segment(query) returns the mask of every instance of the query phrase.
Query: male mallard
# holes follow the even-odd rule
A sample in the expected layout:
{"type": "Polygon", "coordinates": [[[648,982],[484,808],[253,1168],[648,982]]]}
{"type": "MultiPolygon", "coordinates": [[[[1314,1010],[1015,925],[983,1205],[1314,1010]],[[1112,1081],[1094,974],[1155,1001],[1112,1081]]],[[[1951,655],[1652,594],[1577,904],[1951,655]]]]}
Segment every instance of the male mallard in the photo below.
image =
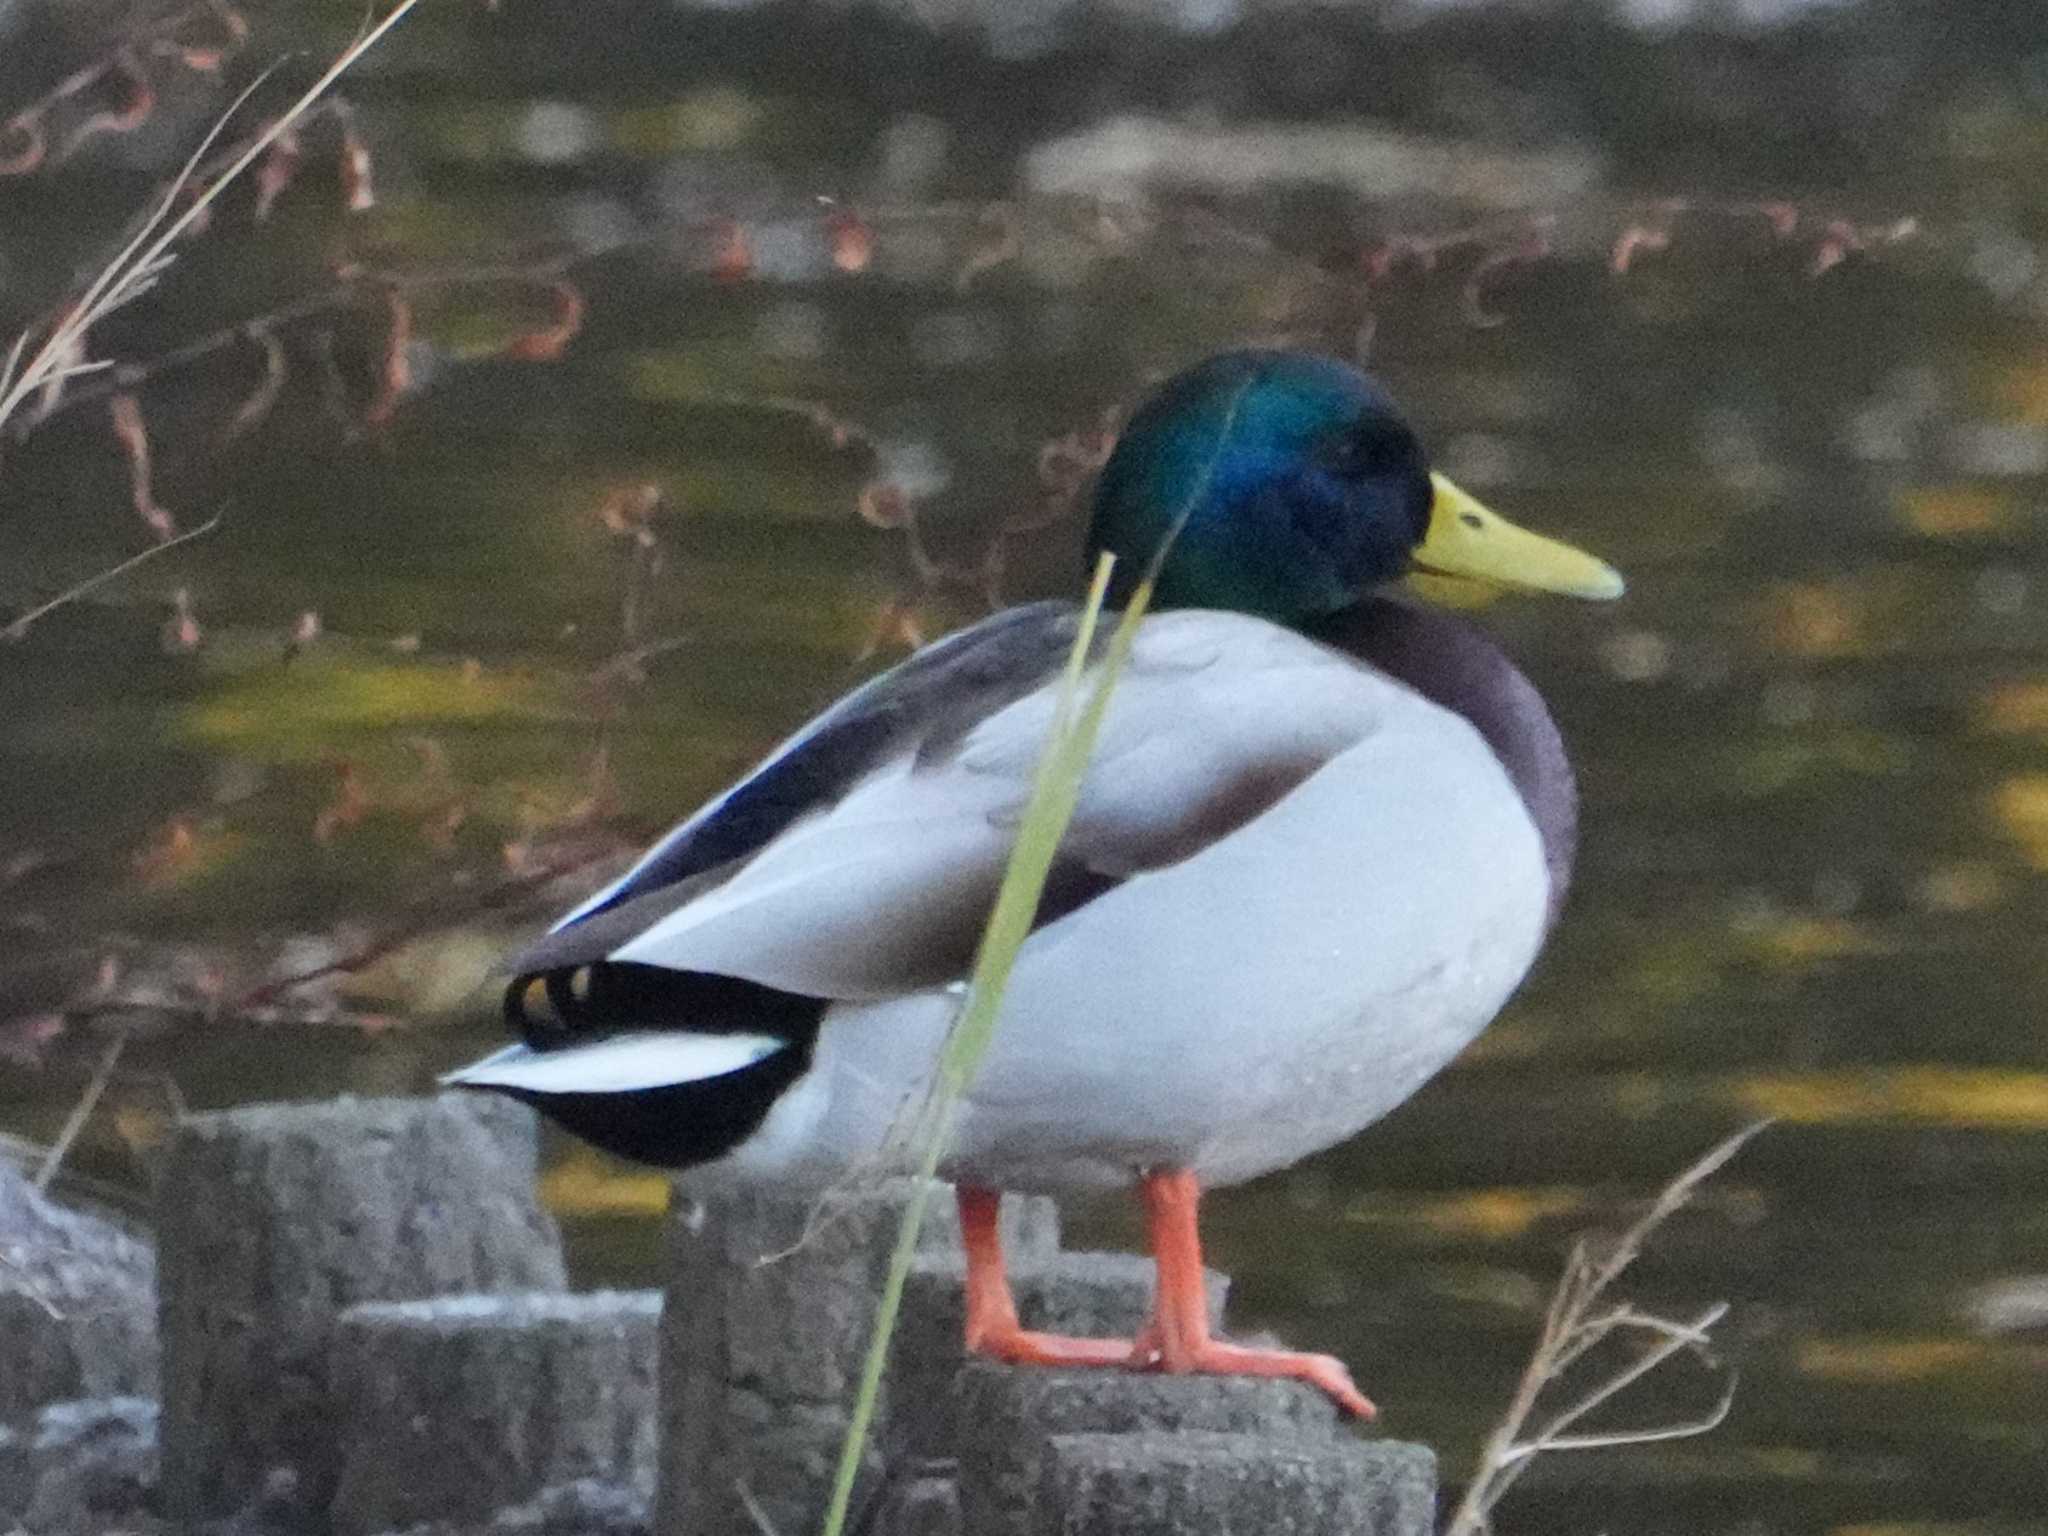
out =
{"type": "MultiPolygon", "coordinates": [[[[1133,417],[1099,480],[1087,544],[1118,554],[1117,603],[1176,525],[1148,616],[1113,696],[1043,903],[1010,982],[997,1035],[961,1107],[944,1171],[956,1181],[968,1258],[967,1346],[1003,1360],[1293,1376],[1313,1382],[1360,1416],[1373,1410],[1335,1358],[1224,1344],[1207,1331],[1197,1227],[1199,1190],[1254,1178],[1350,1137],[1408,1098],[1490,1022],[1530,967],[1565,895],[1575,844],[1576,788],[1558,733],[1536,689],[1473,626],[1377,591],[1415,569],[1595,598],[1619,595],[1620,576],[1591,556],[1515,528],[1430,471],[1421,447],[1379,386],[1346,364],[1289,352],[1222,354],[1175,377],[1133,417]],[[1153,1319],[1135,1341],[1066,1338],[1020,1328],[995,1231],[1001,1189],[1058,1192],[1138,1186],[1159,1274],[1153,1319]]],[[[1057,600],[1004,611],[929,646],[836,703],[513,960],[506,1012],[525,1038],[447,1080],[524,1099],[596,1145],[649,1163],[815,1186],[876,1154],[927,1079],[1004,867],[1047,731],[1078,608],[1057,600]]]]}

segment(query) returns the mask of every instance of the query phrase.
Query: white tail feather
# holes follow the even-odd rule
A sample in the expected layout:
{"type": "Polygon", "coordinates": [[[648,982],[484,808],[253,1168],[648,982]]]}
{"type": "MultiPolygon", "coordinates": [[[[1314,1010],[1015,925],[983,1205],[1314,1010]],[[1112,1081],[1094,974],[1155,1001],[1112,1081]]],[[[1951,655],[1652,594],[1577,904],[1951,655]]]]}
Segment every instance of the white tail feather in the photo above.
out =
{"type": "Polygon", "coordinates": [[[517,1043],[439,1079],[446,1086],[512,1089],[540,1094],[634,1092],[718,1077],[751,1066],[789,1045],[789,1041],[768,1035],[637,1031],[542,1051],[517,1043]]]}

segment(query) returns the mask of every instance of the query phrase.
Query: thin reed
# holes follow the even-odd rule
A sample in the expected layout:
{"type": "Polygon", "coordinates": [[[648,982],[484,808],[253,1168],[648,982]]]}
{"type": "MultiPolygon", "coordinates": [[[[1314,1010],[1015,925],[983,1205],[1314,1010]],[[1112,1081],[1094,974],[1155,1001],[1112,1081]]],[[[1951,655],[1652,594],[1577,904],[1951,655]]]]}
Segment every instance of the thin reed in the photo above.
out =
{"type": "Polygon", "coordinates": [[[948,1145],[958,1105],[992,1039],[1009,975],[1031,928],[1055,854],[1071,819],[1110,693],[1133,644],[1150,598],[1149,584],[1139,590],[1121,618],[1093,686],[1084,699],[1082,686],[1115,557],[1105,553],[1097,566],[1061,684],[1052,727],[1036,773],[1033,792],[976,958],[966,1002],[941,1049],[932,1094],[922,1111],[915,1136],[917,1155],[911,1198],[905,1204],[822,1530],[824,1536],[841,1536],[885,1371],[890,1343],[933,1180],[948,1145]]]}
{"type": "Polygon", "coordinates": [[[1728,1314],[1728,1303],[1715,1302],[1688,1320],[1662,1317],[1608,1296],[1656,1231],[1770,1122],[1761,1120],[1724,1139],[1676,1177],[1639,1218],[1614,1239],[1596,1243],[1583,1237],[1576,1243],[1546,1313],[1544,1327],[1507,1411],[1483,1447],[1479,1464],[1443,1536],[1491,1536],[1493,1508],[1541,1455],[1639,1445],[1698,1436],[1719,1427],[1732,1407],[1738,1376],[1714,1357],[1712,1331],[1728,1314]],[[1671,1423],[1584,1431],[1582,1421],[1642,1379],[1682,1356],[1723,1374],[1723,1386],[1713,1406],[1699,1416],[1671,1423]],[[1565,1390],[1572,1368],[1605,1342],[1633,1337],[1645,1346],[1591,1381],[1565,1390]]]}
{"type": "Polygon", "coordinates": [[[156,200],[132,236],[83,289],[64,305],[38,344],[28,332],[16,339],[0,362],[0,428],[35,395],[59,391],[68,379],[106,366],[86,357],[88,332],[111,313],[149,293],[175,259],[174,244],[203,217],[216,199],[245,173],[318,102],[334,83],[414,9],[420,0],[400,0],[396,6],[349,45],[290,107],[251,140],[221,173],[205,184],[180,212],[178,205],[216,142],[272,71],[266,70],[235,99],[156,200]]]}

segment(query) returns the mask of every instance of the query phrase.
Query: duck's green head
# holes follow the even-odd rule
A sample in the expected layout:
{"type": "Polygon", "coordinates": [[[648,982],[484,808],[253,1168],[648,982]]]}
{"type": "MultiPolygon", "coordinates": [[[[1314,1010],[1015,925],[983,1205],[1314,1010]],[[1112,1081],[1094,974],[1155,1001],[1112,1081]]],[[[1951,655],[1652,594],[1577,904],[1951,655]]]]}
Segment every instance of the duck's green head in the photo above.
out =
{"type": "Polygon", "coordinates": [[[1333,359],[1280,351],[1242,351],[1218,355],[1172,378],[1133,415],[1098,481],[1089,538],[1090,557],[1107,548],[1119,557],[1111,600],[1126,599],[1171,534],[1153,598],[1158,606],[1228,608],[1297,626],[1342,610],[1373,588],[1417,570],[1590,598],[1619,596],[1623,581],[1611,567],[1578,549],[1517,529],[1430,470],[1422,448],[1385,393],[1361,371],[1333,359]]]}

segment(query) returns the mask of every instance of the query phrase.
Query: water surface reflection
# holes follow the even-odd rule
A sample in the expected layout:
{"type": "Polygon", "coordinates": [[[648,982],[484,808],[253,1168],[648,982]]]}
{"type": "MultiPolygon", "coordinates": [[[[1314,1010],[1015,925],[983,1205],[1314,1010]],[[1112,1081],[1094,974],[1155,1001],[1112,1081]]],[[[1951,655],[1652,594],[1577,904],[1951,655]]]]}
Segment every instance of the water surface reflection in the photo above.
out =
{"type": "MultiPolygon", "coordinates": [[[[818,95],[758,21],[660,20],[622,66],[547,7],[484,24],[428,12],[353,93],[379,176],[377,207],[341,219],[333,160],[306,169],[260,227],[246,203],[104,341],[144,356],[226,328],[206,363],[135,387],[154,445],[154,497],[184,527],[226,508],[222,530],[40,626],[0,657],[6,1124],[51,1137],[121,1002],[154,1005],[80,1166],[137,1185],[169,1102],[416,1087],[491,1031],[475,985],[502,934],[549,906],[546,871],[604,856],[714,789],[849,680],[986,607],[1072,583],[1076,496],[1124,405],[1158,372],[1220,345],[1274,337],[1369,353],[1453,474],[1519,517],[1611,555],[1633,584],[1612,612],[1502,601],[1486,616],[1549,695],[1582,764],[1587,816],[1579,891],[1539,975],[1468,1059],[1366,1138],[1215,1205],[1216,1262],[1236,1272],[1243,1317],[1350,1358],[1396,1428],[1466,1456],[1505,1397],[1572,1234],[1608,1224],[1729,1127],[1757,1114],[1780,1120],[1643,1261],[1646,1303],[1736,1302],[1741,1399],[1711,1439],[1549,1464],[1517,1495],[1516,1530],[2009,1532],[2044,1519],[2048,1361],[1996,1286],[2048,1270],[2048,1062],[2038,1025],[2048,864],[2047,357],[2025,97],[1955,97],[1950,144],[1846,183],[1839,148],[1674,209],[1624,187],[1644,151],[1465,149],[1475,203],[1330,185],[1015,196],[1017,165],[1104,115],[1047,97],[1006,117],[981,101],[1043,71],[949,51],[943,84],[891,89],[873,35],[930,58],[921,33],[862,34],[839,89],[818,95]],[[376,952],[357,973],[241,1008],[272,977],[376,952]],[[260,422],[229,431],[277,365],[289,365],[260,422]],[[331,292],[332,302],[251,332],[246,321],[331,292]]],[[[0,465],[0,599],[23,604],[136,549],[132,466],[90,382],[0,465]]],[[[146,184],[124,149],[0,184],[6,315],[31,313],[146,184]]],[[[595,1276],[646,1275],[659,1186],[565,1147],[549,1181],[595,1276]]],[[[1094,77],[1106,107],[1163,109],[1149,86],[1094,77]]],[[[1446,127],[1396,90],[1383,98],[1405,133],[1446,127]]],[[[1677,147],[1662,187],[1712,181],[1677,147]]],[[[1694,1412],[1681,1382],[1644,1417],[1694,1412]]],[[[1489,48],[1443,21],[1434,46],[1489,48]]]]}

